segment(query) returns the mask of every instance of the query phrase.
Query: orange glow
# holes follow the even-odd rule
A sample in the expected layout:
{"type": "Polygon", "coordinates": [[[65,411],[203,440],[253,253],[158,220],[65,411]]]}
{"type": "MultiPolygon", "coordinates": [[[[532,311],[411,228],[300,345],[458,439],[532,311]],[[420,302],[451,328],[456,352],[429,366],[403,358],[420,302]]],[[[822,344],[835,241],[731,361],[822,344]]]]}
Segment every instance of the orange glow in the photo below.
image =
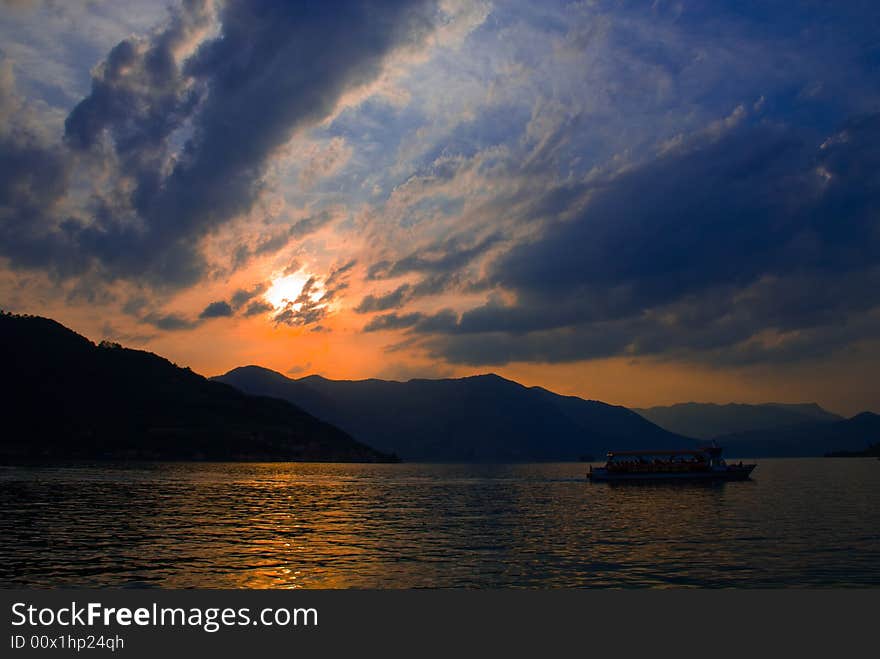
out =
{"type": "MultiPolygon", "coordinates": [[[[278,310],[285,308],[287,304],[295,302],[302,292],[311,275],[301,270],[292,274],[275,277],[264,295],[265,300],[278,310]]],[[[316,303],[324,292],[320,284],[316,281],[311,290],[310,299],[316,303]]],[[[302,304],[293,304],[293,310],[299,310],[302,304]]]]}
{"type": "MultiPolygon", "coordinates": [[[[383,294],[394,286],[381,289],[352,275],[351,285],[326,304],[329,313],[320,320],[321,331],[314,331],[314,325],[294,326],[273,322],[274,311],[252,316],[243,315],[243,306],[232,318],[216,318],[197,323],[190,329],[163,331],[138,321],[138,317],[95,312],[94,307],[67,305],[64,300],[39,299],[41,315],[52,317],[96,342],[106,337],[133,348],[147,349],[206,376],[218,375],[241,365],[256,364],[295,378],[315,373],[332,379],[359,379],[374,378],[404,380],[414,377],[458,377],[493,372],[528,386],[538,385],[555,392],[633,407],[644,407],[690,401],[705,402],[817,402],[828,409],[846,416],[877,407],[875,380],[880,363],[880,341],[870,341],[832,359],[816,362],[722,368],[668,359],[617,357],[569,363],[523,363],[476,365],[446,363],[406,343],[413,335],[404,330],[364,332],[363,327],[373,315],[357,313],[353,308],[367,294],[383,294]]],[[[203,309],[211,301],[229,299],[236,289],[249,289],[262,280],[270,284],[260,297],[278,310],[297,299],[314,272],[320,273],[309,295],[315,302],[326,290],[322,284],[333,268],[312,264],[286,276],[281,263],[275,261],[240,271],[232,279],[182,293],[162,311],[194,320],[193,310],[203,309]]],[[[426,309],[426,314],[461,301],[464,296],[447,295],[434,300],[436,307],[426,309]]],[[[16,310],[27,311],[24,297],[16,310]]]]}

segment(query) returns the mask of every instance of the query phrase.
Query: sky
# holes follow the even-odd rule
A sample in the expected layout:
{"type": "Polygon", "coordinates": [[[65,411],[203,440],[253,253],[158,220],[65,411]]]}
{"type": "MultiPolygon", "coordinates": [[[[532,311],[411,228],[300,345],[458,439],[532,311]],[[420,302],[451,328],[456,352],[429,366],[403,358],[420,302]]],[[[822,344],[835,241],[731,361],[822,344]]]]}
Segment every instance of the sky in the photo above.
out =
{"type": "Polygon", "coordinates": [[[0,0],[0,306],[9,311],[49,316],[96,341],[104,339],[155,352],[208,376],[253,363],[296,377],[314,373],[337,379],[455,377],[490,372],[566,394],[639,407],[685,401],[817,402],[838,413],[880,409],[880,6],[877,2],[669,1],[586,0],[581,2],[364,0],[301,4],[275,0],[118,1],[0,0]]]}

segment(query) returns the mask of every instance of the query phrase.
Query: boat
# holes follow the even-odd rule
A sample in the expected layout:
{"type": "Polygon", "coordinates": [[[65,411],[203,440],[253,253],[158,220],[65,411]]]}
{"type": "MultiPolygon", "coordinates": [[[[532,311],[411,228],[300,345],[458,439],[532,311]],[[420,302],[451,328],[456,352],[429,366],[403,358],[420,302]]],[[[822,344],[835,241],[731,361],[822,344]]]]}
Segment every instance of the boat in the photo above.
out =
{"type": "Polygon", "coordinates": [[[747,480],[757,464],[729,464],[721,457],[722,447],[712,446],[689,450],[670,450],[616,451],[608,452],[606,466],[597,468],[590,467],[588,478],[594,482],[603,482],[673,480],[708,480],[731,481],[747,480]]]}

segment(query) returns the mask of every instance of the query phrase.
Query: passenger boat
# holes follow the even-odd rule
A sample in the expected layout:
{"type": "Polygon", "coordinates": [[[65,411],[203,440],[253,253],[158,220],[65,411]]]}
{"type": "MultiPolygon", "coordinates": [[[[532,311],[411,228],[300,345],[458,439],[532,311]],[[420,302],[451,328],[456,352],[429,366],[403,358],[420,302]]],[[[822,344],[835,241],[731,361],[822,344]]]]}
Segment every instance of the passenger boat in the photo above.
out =
{"type": "Polygon", "coordinates": [[[713,446],[691,450],[670,450],[616,451],[608,452],[606,466],[594,469],[591,465],[588,476],[591,481],[604,481],[687,480],[718,480],[722,481],[747,480],[756,464],[727,464],[721,456],[722,451],[720,447],[713,446]]]}

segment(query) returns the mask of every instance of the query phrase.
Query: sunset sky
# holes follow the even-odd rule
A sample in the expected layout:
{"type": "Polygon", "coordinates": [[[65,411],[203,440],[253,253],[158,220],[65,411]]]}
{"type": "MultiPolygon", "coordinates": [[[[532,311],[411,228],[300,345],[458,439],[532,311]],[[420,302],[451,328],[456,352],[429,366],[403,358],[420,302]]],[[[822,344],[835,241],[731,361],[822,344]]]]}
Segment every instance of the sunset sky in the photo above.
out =
{"type": "Polygon", "coordinates": [[[104,338],[149,350],[210,376],[244,364],[260,364],[297,378],[314,372],[334,379],[442,377],[494,372],[529,385],[635,407],[686,401],[816,401],[838,413],[880,409],[880,4],[875,1],[585,2],[371,1],[342,2],[93,0],[88,2],[0,0],[0,308],[49,316],[96,341],[104,338]]]}

